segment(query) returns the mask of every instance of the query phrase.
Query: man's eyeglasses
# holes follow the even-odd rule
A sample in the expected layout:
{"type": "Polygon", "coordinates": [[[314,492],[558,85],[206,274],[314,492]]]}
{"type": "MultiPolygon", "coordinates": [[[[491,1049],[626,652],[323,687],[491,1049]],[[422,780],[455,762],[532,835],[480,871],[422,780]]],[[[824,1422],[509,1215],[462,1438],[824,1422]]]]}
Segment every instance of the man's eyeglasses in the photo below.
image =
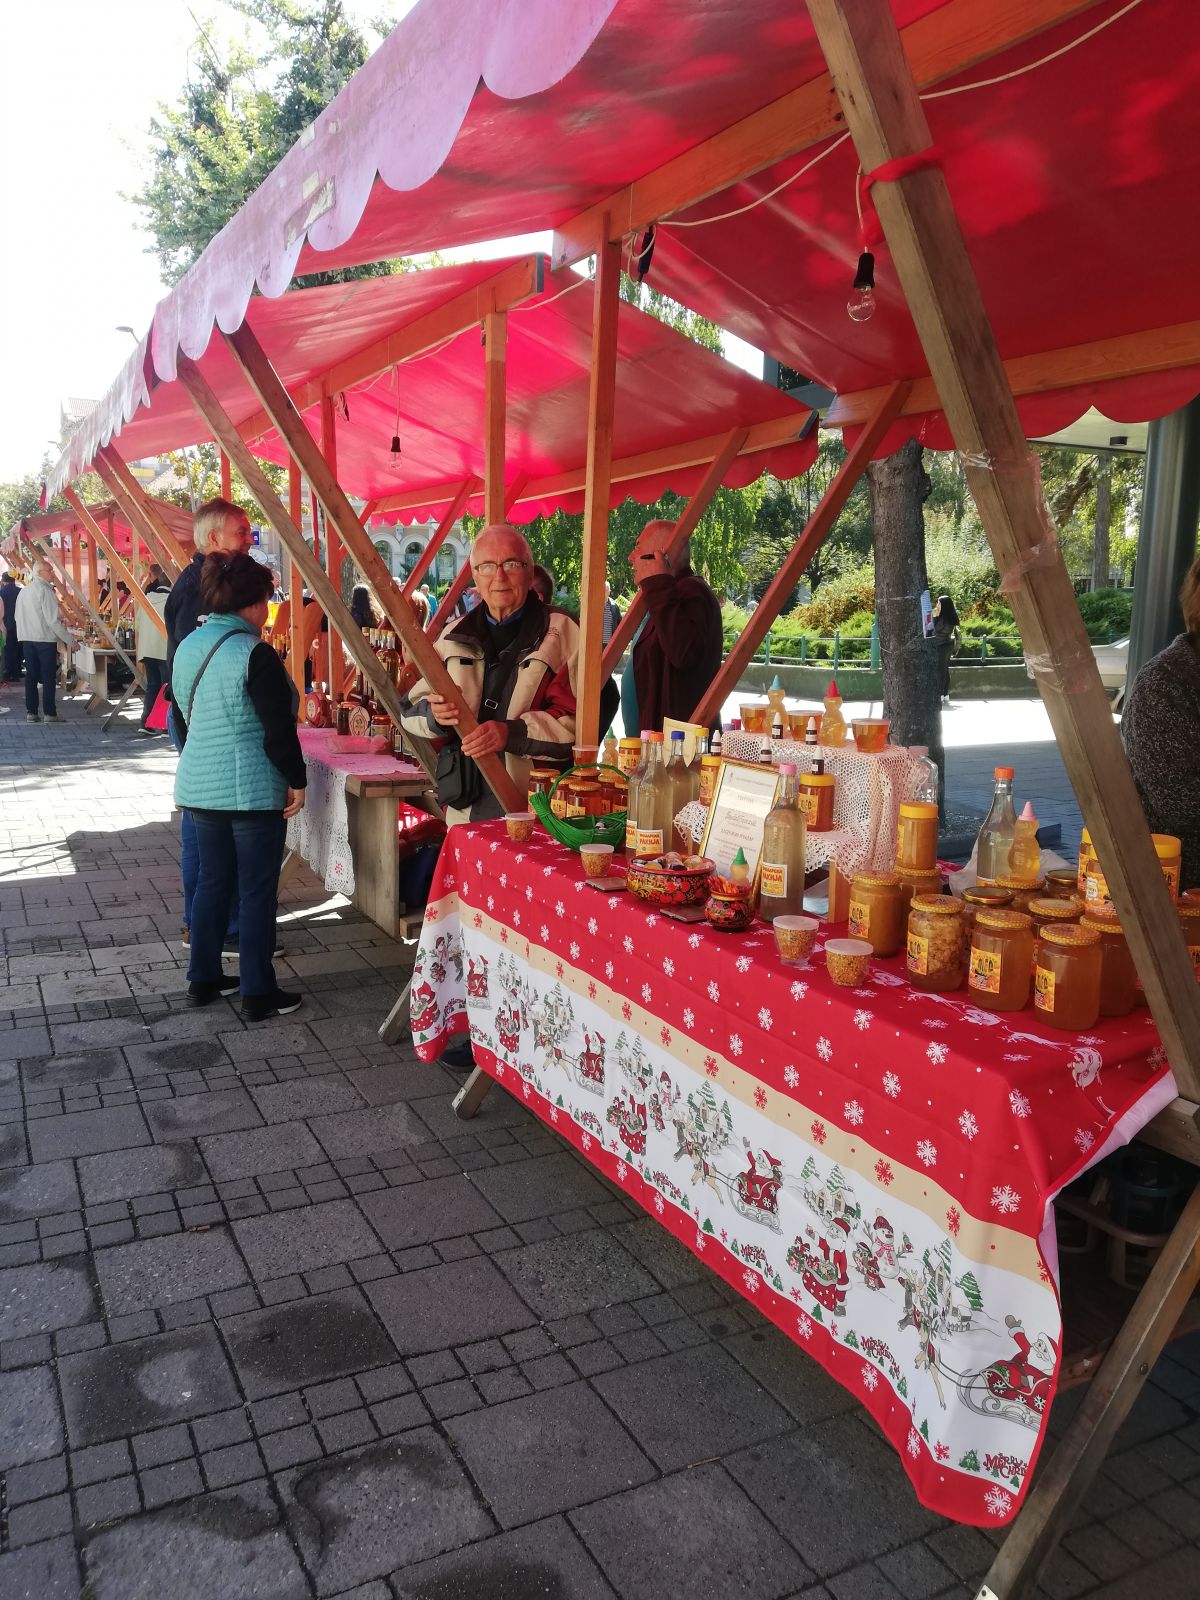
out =
{"type": "Polygon", "coordinates": [[[528,563],[519,558],[510,558],[498,563],[493,561],[483,561],[474,566],[473,571],[478,576],[488,578],[493,577],[499,569],[507,575],[514,575],[528,568],[528,563]]]}

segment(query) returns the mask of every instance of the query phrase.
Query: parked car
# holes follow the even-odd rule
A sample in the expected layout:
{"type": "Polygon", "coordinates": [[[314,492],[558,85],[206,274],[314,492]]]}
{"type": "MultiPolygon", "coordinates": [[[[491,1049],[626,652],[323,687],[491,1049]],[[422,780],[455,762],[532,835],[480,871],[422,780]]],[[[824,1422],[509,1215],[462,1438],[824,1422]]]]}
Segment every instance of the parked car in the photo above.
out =
{"type": "Polygon", "coordinates": [[[1093,650],[1104,688],[1111,694],[1115,694],[1115,703],[1118,707],[1125,693],[1128,660],[1129,638],[1111,644],[1093,645],[1093,650]]]}

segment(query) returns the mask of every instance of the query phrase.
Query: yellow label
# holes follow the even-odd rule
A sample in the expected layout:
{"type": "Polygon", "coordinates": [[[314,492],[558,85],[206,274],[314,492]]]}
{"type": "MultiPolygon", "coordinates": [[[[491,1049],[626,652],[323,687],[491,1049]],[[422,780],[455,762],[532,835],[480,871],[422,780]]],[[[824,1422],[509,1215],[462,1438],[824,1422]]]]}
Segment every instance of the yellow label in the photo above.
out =
{"type": "Polygon", "coordinates": [[[928,975],[928,952],[929,942],[927,938],[909,933],[907,941],[907,967],[910,972],[919,975],[928,975]]]}
{"type": "Polygon", "coordinates": [[[1000,993],[1001,957],[996,953],[985,952],[972,945],[970,953],[969,987],[991,994],[1000,993]]]}
{"type": "Polygon", "coordinates": [[[632,816],[627,814],[627,820],[625,834],[625,846],[627,854],[636,854],[637,829],[636,822],[632,816]]]}
{"type": "Polygon", "coordinates": [[[1034,973],[1035,1008],[1049,1012],[1054,1011],[1055,977],[1052,971],[1037,966],[1034,973]]]}
{"type": "Polygon", "coordinates": [[[718,769],[702,767],[700,772],[698,797],[700,804],[710,805],[718,769]]]}
{"type": "Polygon", "coordinates": [[[797,797],[797,807],[806,818],[806,825],[810,826],[817,820],[818,798],[814,792],[801,790],[797,797]]]}
{"type": "Polygon", "coordinates": [[[1188,946],[1188,952],[1199,979],[1200,977],[1200,946],[1188,946]]]}
{"type": "Polygon", "coordinates": [[[663,830],[643,829],[638,827],[636,835],[636,853],[638,857],[649,857],[661,854],[663,850],[663,830]]]}
{"type": "Polygon", "coordinates": [[[786,898],[788,871],[786,863],[769,863],[765,861],[761,864],[760,891],[762,895],[774,898],[786,898]]]}
{"type": "Polygon", "coordinates": [[[869,908],[865,903],[851,901],[849,906],[848,921],[848,932],[851,937],[860,938],[869,938],[869,908]]]}

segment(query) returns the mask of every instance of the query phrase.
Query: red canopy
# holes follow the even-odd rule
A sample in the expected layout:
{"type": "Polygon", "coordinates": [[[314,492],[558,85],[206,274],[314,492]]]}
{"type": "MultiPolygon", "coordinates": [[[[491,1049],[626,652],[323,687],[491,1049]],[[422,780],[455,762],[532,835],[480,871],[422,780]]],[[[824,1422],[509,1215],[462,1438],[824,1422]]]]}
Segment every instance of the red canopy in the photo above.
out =
{"type": "MultiPolygon", "coordinates": [[[[34,538],[60,535],[79,528],[82,538],[87,539],[86,531],[73,511],[67,510],[39,513],[24,518],[10,530],[10,541],[22,529],[34,538]]],[[[111,500],[87,505],[106,537],[110,535],[117,554],[129,559],[132,549],[131,528],[119,504],[111,500]]],[[[187,554],[193,549],[192,514],[173,503],[155,497],[154,503],[167,526],[187,554]]],[[[145,554],[150,554],[143,539],[141,547],[145,554]]]]}
{"type": "MultiPolygon", "coordinates": [[[[785,479],[804,471],[815,456],[816,438],[808,409],[627,303],[621,303],[619,325],[612,503],[631,495],[650,503],[669,487],[687,495],[696,486],[725,434],[735,427],[754,430],[725,480],[740,487],[768,470],[785,479]]],[[[400,366],[397,373],[380,355],[359,383],[342,385],[336,420],[338,478],[346,490],[409,520],[435,515],[466,479],[484,477],[484,357],[475,322],[462,332],[400,366]],[[394,432],[402,441],[399,458],[389,451],[394,432]]],[[[506,478],[526,485],[511,514],[518,522],[554,508],[580,509],[587,440],[592,291],[589,281],[569,271],[554,276],[508,315],[506,478]]],[[[311,383],[439,307],[502,276],[521,261],[490,261],[358,281],[250,301],[246,318],[289,391],[311,383]]],[[[179,382],[160,383],[120,432],[122,453],[131,459],[148,456],[210,436],[179,382]]],[[[223,341],[214,339],[199,360],[201,371],[234,421],[243,426],[258,413],[258,403],[223,341]]],[[[249,438],[257,454],[283,464],[287,457],[276,435],[265,426],[249,438]]],[[[315,436],[320,434],[319,401],[302,412],[315,436]]],[[[86,432],[77,443],[83,461],[99,440],[86,432]]],[[[541,281],[541,261],[534,257],[531,281],[541,281]]],[[[466,508],[482,511],[482,492],[466,508]]]]}

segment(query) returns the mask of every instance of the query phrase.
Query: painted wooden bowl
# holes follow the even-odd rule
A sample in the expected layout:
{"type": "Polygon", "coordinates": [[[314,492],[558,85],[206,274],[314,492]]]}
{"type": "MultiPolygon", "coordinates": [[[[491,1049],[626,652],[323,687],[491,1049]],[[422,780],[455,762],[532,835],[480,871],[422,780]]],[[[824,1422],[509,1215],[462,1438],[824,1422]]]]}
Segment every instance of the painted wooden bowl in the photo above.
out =
{"type": "Polygon", "coordinates": [[[705,917],[710,926],[719,931],[741,932],[747,929],[755,919],[756,911],[755,899],[751,893],[734,895],[722,894],[711,894],[705,904],[705,917]]]}
{"type": "Polygon", "coordinates": [[[669,867],[650,861],[631,860],[627,866],[626,881],[629,891],[637,897],[651,903],[674,907],[703,904],[708,895],[710,878],[714,868],[714,862],[702,857],[703,865],[690,868],[669,867]]]}

